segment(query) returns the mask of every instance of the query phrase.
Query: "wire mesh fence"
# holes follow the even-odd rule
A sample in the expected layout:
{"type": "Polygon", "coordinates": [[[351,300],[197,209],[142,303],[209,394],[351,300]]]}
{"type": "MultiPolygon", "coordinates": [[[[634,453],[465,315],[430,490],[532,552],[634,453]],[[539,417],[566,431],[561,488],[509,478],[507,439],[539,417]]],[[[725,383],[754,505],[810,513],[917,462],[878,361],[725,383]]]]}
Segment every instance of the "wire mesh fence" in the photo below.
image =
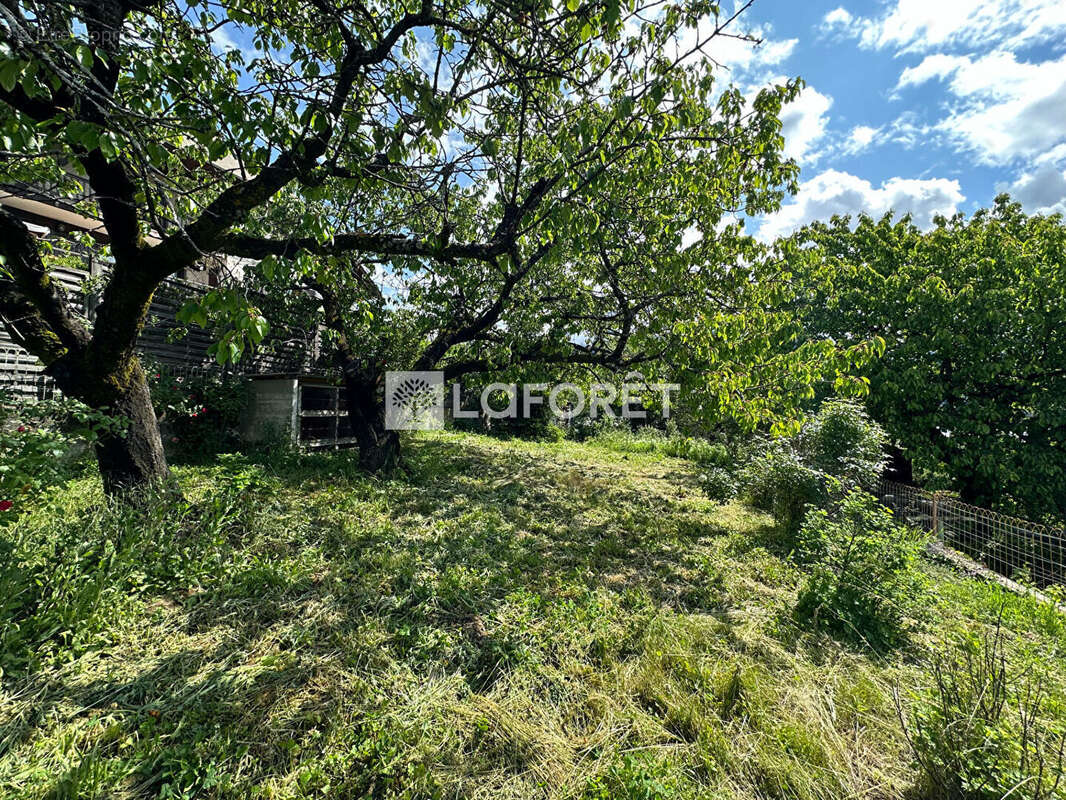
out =
{"type": "Polygon", "coordinates": [[[943,493],[931,492],[882,478],[879,484],[879,498],[901,522],[933,534],[939,542],[966,555],[999,574],[1041,588],[1056,584],[1066,584],[1066,531],[1027,521],[961,502],[943,493]]]}

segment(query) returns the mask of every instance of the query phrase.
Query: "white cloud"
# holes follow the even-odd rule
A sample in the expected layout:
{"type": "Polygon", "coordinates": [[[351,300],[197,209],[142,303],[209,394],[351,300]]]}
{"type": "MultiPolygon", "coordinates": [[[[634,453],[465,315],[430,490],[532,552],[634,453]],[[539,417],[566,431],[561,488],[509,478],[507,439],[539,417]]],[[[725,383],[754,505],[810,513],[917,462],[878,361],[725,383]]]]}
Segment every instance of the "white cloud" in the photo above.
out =
{"type": "MultiPolygon", "coordinates": [[[[754,37],[762,40],[760,45],[740,38],[715,37],[705,49],[708,56],[737,73],[776,66],[790,57],[798,43],[798,39],[774,40],[769,38],[767,32],[757,29],[748,32],[754,37]]],[[[706,37],[709,31],[701,24],[700,28],[688,30],[680,45],[683,52],[686,44],[690,47],[698,40],[697,36],[706,37]]],[[[713,30],[713,23],[708,21],[708,26],[713,30]]]]}
{"type": "Polygon", "coordinates": [[[835,214],[856,214],[864,212],[876,218],[890,211],[900,215],[910,212],[918,225],[929,226],[936,214],[952,215],[964,198],[958,180],[890,178],[877,189],[868,181],[852,174],[835,170],[826,170],[809,180],[801,183],[797,196],[776,213],[763,219],[757,237],[766,241],[791,233],[803,225],[815,220],[825,220],[835,214]]]}
{"type": "Polygon", "coordinates": [[[1048,151],[1035,159],[1035,163],[1040,164],[1050,163],[1055,164],[1066,164],[1066,141],[1048,151]]]}
{"type": "Polygon", "coordinates": [[[917,113],[912,110],[904,112],[887,126],[886,129],[889,140],[904,147],[911,148],[928,141],[938,134],[933,126],[921,122],[917,113]]]}
{"type": "Polygon", "coordinates": [[[1066,174],[1051,164],[1046,164],[1034,171],[1022,175],[1009,189],[1010,194],[1029,212],[1049,214],[1054,213],[1066,214],[1066,174]]]}
{"type": "Polygon", "coordinates": [[[852,14],[842,7],[839,7],[827,13],[823,18],[821,25],[822,30],[828,32],[846,32],[851,28],[855,20],[852,14]]]}
{"type": "Polygon", "coordinates": [[[684,250],[703,239],[703,233],[694,225],[685,229],[682,233],[681,249],[684,250]]]}
{"type": "Polygon", "coordinates": [[[939,54],[927,56],[919,65],[904,70],[897,85],[897,91],[935,79],[949,80],[948,89],[957,101],[948,115],[936,125],[939,132],[976,155],[979,161],[989,164],[1004,164],[1020,158],[1034,159],[1066,141],[1066,111],[1066,57],[1040,63],[1019,62],[1013,52],[995,51],[977,58],[939,54]]]}
{"type": "Polygon", "coordinates": [[[919,65],[906,68],[901,74],[896,87],[897,92],[903,88],[919,85],[930,80],[943,78],[957,71],[970,60],[964,57],[943,54],[927,55],[919,65]]]}
{"type": "MultiPolygon", "coordinates": [[[[827,113],[833,102],[832,98],[819,92],[815,88],[805,87],[795,100],[784,106],[780,115],[785,142],[784,155],[802,162],[815,163],[819,155],[812,150],[825,136],[829,118],[827,113]]],[[[783,83],[786,78],[775,78],[771,83],[783,83]]]]}
{"type": "Polygon", "coordinates": [[[242,45],[236,37],[243,34],[243,29],[237,24],[230,25],[223,25],[211,32],[210,36],[212,45],[219,54],[234,50],[240,51],[246,62],[255,57],[254,51],[248,46],[242,45]]]}
{"type": "Polygon", "coordinates": [[[862,151],[869,147],[875,138],[880,132],[880,128],[875,128],[865,125],[860,125],[853,127],[844,146],[844,153],[852,155],[862,151]]]}
{"type": "Polygon", "coordinates": [[[862,46],[875,49],[890,48],[900,52],[920,52],[954,46],[986,48],[1002,44],[1015,45],[1057,40],[1066,26],[1066,4],[1059,0],[894,0],[882,16],[875,18],[855,18],[850,25],[851,32],[858,37],[862,46]]]}

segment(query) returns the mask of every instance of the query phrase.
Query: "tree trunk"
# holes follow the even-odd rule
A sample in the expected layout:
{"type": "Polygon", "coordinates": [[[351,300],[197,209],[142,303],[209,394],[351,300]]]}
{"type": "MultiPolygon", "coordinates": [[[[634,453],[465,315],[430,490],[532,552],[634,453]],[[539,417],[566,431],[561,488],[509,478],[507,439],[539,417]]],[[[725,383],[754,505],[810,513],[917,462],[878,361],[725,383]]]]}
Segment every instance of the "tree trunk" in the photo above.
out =
{"type": "Polygon", "coordinates": [[[163,483],[169,475],[158,425],[144,371],[136,357],[130,357],[119,369],[102,376],[91,375],[81,370],[67,371],[60,362],[50,369],[60,389],[66,394],[85,403],[91,407],[124,421],[124,425],[114,432],[102,432],[94,446],[105,493],[114,496],[155,483],[163,483]]]}
{"type": "Polygon", "coordinates": [[[398,432],[387,429],[383,391],[384,383],[383,360],[376,358],[358,357],[344,317],[344,307],[334,289],[320,282],[312,282],[309,287],[321,295],[326,326],[337,335],[335,362],[342,371],[344,382],[343,396],[349,419],[359,451],[359,463],[365,470],[375,472],[393,469],[401,465],[400,441],[398,432]]]}
{"type": "Polygon", "coordinates": [[[400,441],[398,432],[386,429],[384,399],[381,393],[384,376],[379,370],[362,370],[353,362],[344,363],[344,400],[358,448],[360,465],[368,471],[375,472],[392,469],[401,465],[400,441]]]}
{"type": "Polygon", "coordinates": [[[123,435],[111,435],[101,436],[96,445],[96,454],[105,492],[110,495],[152,483],[162,482],[169,478],[169,474],[157,421],[147,385],[142,372],[139,382],[120,394],[111,406],[113,414],[130,420],[123,435]]]}

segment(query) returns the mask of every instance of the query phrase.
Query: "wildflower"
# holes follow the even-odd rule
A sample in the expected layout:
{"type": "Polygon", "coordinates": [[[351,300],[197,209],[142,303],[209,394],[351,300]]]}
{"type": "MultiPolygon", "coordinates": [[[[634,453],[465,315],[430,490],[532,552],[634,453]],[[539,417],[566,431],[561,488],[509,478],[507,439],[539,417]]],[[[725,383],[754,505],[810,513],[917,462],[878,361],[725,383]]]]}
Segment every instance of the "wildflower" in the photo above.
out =
{"type": "Polygon", "coordinates": [[[11,509],[14,505],[12,501],[8,500],[2,500],[0,503],[0,512],[5,512],[11,509]]]}
{"type": "Polygon", "coordinates": [[[17,429],[18,432],[21,433],[26,432],[27,430],[26,426],[22,425],[19,425],[17,429]]]}
{"type": "Polygon", "coordinates": [[[174,443],[178,442],[179,440],[180,439],[176,436],[172,436],[174,437],[171,437],[171,442],[174,443]]]}

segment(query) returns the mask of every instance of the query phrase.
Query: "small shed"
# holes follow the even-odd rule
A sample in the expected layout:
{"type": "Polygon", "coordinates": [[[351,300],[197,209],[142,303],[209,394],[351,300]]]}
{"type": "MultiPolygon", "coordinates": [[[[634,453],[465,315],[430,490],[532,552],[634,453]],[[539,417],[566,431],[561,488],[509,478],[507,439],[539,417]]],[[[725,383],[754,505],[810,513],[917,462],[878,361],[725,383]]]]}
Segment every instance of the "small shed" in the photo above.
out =
{"type": "Polygon", "coordinates": [[[340,387],[336,381],[321,375],[278,373],[250,376],[248,408],[242,423],[242,436],[248,442],[260,442],[276,438],[286,438],[299,447],[310,449],[337,448],[355,446],[355,440],[347,412],[342,401],[340,387]]]}

